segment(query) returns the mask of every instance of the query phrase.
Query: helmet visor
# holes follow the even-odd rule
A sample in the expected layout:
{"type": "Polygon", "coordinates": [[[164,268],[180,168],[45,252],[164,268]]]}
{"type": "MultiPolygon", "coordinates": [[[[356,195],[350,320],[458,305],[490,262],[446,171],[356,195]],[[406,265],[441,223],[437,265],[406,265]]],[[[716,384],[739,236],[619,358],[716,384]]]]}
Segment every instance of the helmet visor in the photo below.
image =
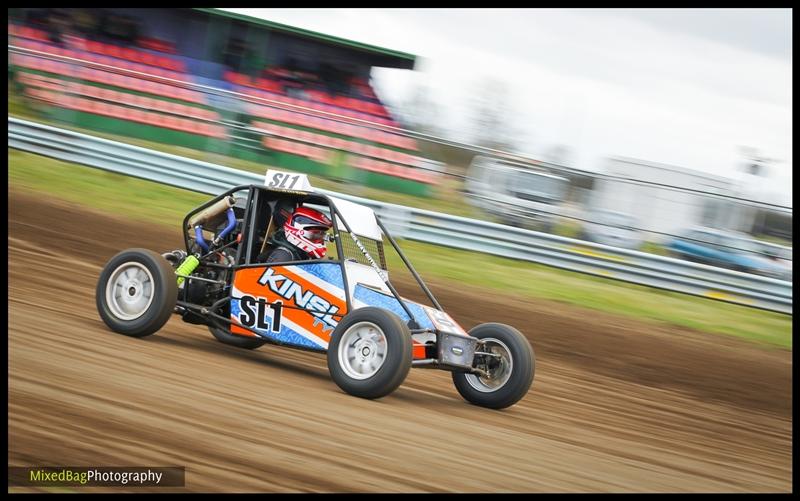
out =
{"type": "Polygon", "coordinates": [[[317,227],[315,228],[307,228],[303,230],[303,237],[312,242],[316,243],[320,243],[324,242],[325,237],[327,228],[321,227],[317,227]]]}
{"type": "Polygon", "coordinates": [[[324,228],[325,226],[322,221],[303,215],[296,215],[293,221],[296,226],[298,227],[315,226],[324,228]]]}

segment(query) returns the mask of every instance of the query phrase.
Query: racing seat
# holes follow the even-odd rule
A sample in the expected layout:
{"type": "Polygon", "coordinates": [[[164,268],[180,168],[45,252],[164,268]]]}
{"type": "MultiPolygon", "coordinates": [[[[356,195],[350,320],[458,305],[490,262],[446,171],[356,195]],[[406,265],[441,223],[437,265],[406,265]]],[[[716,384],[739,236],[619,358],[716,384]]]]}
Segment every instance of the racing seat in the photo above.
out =
{"type": "Polygon", "coordinates": [[[262,243],[259,250],[253,253],[253,256],[260,256],[267,248],[267,242],[274,232],[281,228],[289,217],[294,211],[298,204],[294,200],[286,199],[278,199],[266,205],[263,220],[267,221],[262,243]]]}

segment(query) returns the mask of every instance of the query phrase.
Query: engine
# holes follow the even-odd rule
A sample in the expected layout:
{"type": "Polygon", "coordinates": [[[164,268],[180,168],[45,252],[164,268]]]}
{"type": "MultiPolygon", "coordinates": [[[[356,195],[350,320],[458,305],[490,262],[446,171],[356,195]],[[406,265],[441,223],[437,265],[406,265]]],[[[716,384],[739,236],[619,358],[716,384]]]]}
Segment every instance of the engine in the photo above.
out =
{"type": "MultiPolygon", "coordinates": [[[[162,255],[173,265],[179,275],[179,301],[205,306],[210,306],[230,293],[228,285],[232,268],[235,264],[240,232],[242,227],[242,219],[237,219],[233,206],[233,196],[222,200],[194,216],[190,222],[194,229],[194,238],[190,245],[191,255],[179,249],[162,255]],[[204,236],[204,232],[213,228],[213,237],[209,240],[204,236]]],[[[185,322],[196,324],[208,324],[208,318],[194,311],[178,306],[185,322]]],[[[227,314],[229,305],[223,308],[222,315],[227,314]]]]}

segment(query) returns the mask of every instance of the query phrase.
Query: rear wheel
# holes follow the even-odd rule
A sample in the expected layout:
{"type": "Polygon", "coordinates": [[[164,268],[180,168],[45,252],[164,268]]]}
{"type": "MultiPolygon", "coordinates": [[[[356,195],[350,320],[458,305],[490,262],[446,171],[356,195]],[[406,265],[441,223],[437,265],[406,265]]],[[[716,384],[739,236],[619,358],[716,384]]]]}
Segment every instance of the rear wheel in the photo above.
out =
{"type": "Polygon", "coordinates": [[[100,316],[109,328],[116,332],[134,337],[142,337],[155,333],[167,322],[174,309],[177,299],[177,284],[173,269],[163,256],[147,249],[128,249],[112,257],[101,272],[96,289],[96,305],[100,316]]]}
{"type": "Polygon", "coordinates": [[[454,372],[452,374],[454,385],[463,398],[476,405],[496,409],[506,408],[516,403],[527,394],[534,378],[535,366],[534,352],[530,344],[519,331],[507,325],[496,323],[489,323],[476,326],[468,334],[485,342],[477,350],[491,355],[476,355],[477,362],[475,366],[487,372],[487,377],[474,374],[454,372]]]}
{"type": "Polygon", "coordinates": [[[365,307],[354,311],[343,318],[334,331],[327,352],[328,367],[333,380],[344,391],[352,395],[364,398],[375,399],[389,394],[399,387],[406,378],[411,367],[412,357],[412,345],[411,336],[408,326],[394,313],[379,308],[365,307]]]}

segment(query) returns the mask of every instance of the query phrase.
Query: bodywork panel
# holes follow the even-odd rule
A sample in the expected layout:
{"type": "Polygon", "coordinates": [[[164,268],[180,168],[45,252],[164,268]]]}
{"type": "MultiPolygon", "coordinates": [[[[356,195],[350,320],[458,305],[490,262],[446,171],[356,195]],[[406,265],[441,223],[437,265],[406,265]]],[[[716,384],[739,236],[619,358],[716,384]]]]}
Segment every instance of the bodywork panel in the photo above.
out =
{"type": "MultiPolygon", "coordinates": [[[[342,316],[347,313],[343,280],[340,263],[328,262],[241,268],[235,272],[231,293],[231,333],[251,337],[255,336],[252,332],[234,324],[240,323],[256,330],[260,336],[279,343],[323,351],[327,349],[332,333],[342,316]]],[[[355,284],[352,298],[353,308],[372,306],[392,311],[407,323],[409,318],[397,299],[390,294],[359,283],[355,284]]],[[[415,318],[418,328],[432,331],[442,329],[457,335],[468,335],[447,314],[426,306],[404,299],[415,318]]],[[[425,358],[425,343],[437,342],[435,332],[420,332],[412,335],[415,359],[425,358]]]]}
{"type": "MultiPolygon", "coordinates": [[[[285,344],[323,350],[327,348],[331,335],[342,315],[347,313],[343,280],[340,263],[314,263],[280,266],[242,268],[235,272],[231,294],[231,320],[255,329],[263,337],[285,344]],[[277,309],[272,305],[280,305],[277,309]]],[[[232,324],[231,333],[253,336],[245,329],[232,324]]]]}

